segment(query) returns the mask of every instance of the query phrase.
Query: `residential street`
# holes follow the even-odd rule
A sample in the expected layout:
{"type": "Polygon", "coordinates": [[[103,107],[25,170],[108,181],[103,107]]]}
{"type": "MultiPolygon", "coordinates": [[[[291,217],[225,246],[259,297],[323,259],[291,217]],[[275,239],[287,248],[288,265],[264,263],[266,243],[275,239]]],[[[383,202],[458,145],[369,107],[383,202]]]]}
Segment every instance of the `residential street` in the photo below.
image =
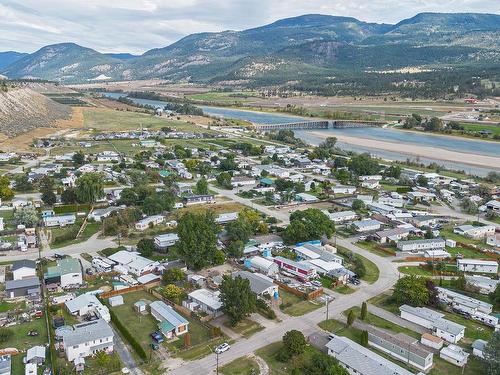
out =
{"type": "MultiPolygon", "coordinates": [[[[273,327],[269,327],[247,339],[242,339],[232,345],[231,349],[219,356],[219,367],[240,357],[245,356],[262,347],[279,340],[288,331],[294,329],[301,331],[306,337],[320,330],[317,324],[326,319],[326,307],[322,307],[314,311],[299,317],[287,317],[280,323],[276,323],[273,327]]],[[[337,243],[357,253],[361,254],[376,264],[380,271],[380,277],[376,282],[348,295],[341,295],[331,302],[329,306],[329,318],[339,318],[342,311],[355,306],[360,306],[362,302],[381,293],[390,289],[398,279],[399,274],[395,265],[387,258],[383,258],[359,248],[348,240],[342,239],[337,239],[337,243]]],[[[187,362],[176,368],[171,368],[169,373],[182,375],[203,374],[215,371],[216,363],[215,354],[195,361],[187,362]]]]}

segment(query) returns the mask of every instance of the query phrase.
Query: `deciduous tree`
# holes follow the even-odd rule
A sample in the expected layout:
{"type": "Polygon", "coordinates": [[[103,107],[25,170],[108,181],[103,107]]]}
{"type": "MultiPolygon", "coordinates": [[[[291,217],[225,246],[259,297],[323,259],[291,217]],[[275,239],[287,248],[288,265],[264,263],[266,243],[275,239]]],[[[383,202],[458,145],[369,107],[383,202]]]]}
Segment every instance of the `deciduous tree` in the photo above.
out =
{"type": "Polygon", "coordinates": [[[251,289],[249,280],[245,279],[240,276],[234,278],[229,275],[224,275],[220,288],[220,300],[222,303],[222,310],[229,316],[231,325],[234,326],[252,313],[256,311],[256,296],[251,289]]]}

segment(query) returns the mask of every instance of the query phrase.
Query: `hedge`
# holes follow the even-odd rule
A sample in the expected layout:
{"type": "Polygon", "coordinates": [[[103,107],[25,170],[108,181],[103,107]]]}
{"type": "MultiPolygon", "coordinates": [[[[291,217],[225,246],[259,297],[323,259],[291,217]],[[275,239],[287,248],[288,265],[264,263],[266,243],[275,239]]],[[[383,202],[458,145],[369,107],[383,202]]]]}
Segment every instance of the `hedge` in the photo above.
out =
{"type": "Polygon", "coordinates": [[[114,323],[116,327],[133,348],[142,360],[146,361],[148,357],[146,351],[133,335],[127,329],[118,318],[114,312],[111,309],[109,310],[112,322],[114,323]]]}
{"type": "Polygon", "coordinates": [[[90,204],[69,204],[67,205],[55,206],[53,210],[55,214],[64,214],[80,212],[89,212],[90,210],[90,204]]]}

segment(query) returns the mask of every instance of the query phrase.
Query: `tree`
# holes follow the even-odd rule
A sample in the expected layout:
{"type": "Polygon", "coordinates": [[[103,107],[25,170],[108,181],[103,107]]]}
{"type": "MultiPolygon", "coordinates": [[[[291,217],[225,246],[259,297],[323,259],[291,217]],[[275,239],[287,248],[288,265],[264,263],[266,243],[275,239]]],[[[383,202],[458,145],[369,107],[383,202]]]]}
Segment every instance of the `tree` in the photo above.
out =
{"type": "Polygon", "coordinates": [[[54,184],[52,179],[48,176],[44,176],[40,181],[39,185],[39,189],[42,195],[41,196],[42,201],[47,205],[51,206],[52,205],[56,203],[57,199],[55,194],[53,190],[54,190],[54,184]]]}
{"type": "Polygon", "coordinates": [[[290,216],[290,224],[284,231],[283,236],[286,242],[293,243],[302,242],[321,238],[325,235],[328,239],[333,234],[335,227],[333,222],[322,212],[318,209],[310,208],[305,210],[293,212],[290,216]]]}
{"type": "Polygon", "coordinates": [[[138,202],[138,196],[134,189],[130,188],[125,188],[120,192],[120,197],[118,201],[118,204],[122,205],[131,206],[136,205],[138,202]]]}
{"type": "Polygon", "coordinates": [[[393,296],[398,303],[403,304],[408,304],[414,306],[422,306],[427,304],[429,300],[429,292],[426,285],[426,279],[412,275],[408,275],[399,279],[395,284],[394,289],[393,296]]]}
{"type": "Polygon", "coordinates": [[[500,332],[494,332],[491,339],[487,344],[483,352],[484,358],[486,365],[486,370],[488,375],[500,375],[500,332]]]}
{"type": "Polygon", "coordinates": [[[365,330],[363,330],[361,334],[361,345],[365,347],[368,347],[368,332],[365,330]]]}
{"type": "Polygon", "coordinates": [[[424,127],[426,131],[440,131],[443,129],[443,125],[442,120],[436,117],[432,117],[431,119],[426,122],[424,127]]]}
{"type": "Polygon", "coordinates": [[[151,239],[142,238],[137,244],[137,250],[142,256],[147,257],[151,256],[153,253],[155,248],[154,241],[151,239]]]}
{"type": "Polygon", "coordinates": [[[205,178],[201,178],[196,184],[196,190],[197,194],[204,195],[208,194],[208,183],[206,179],[205,178]]]}
{"type": "Polygon", "coordinates": [[[401,167],[397,165],[391,165],[391,166],[387,168],[384,172],[384,175],[387,177],[391,177],[397,179],[399,179],[401,175],[401,167]]]}
{"type": "Polygon", "coordinates": [[[76,180],[76,189],[75,193],[79,202],[86,203],[94,204],[100,198],[104,197],[104,191],[103,187],[104,185],[102,175],[99,173],[92,172],[84,174],[76,180]]]}
{"type": "Polygon", "coordinates": [[[227,189],[232,189],[231,179],[231,175],[227,172],[223,172],[219,174],[218,174],[216,178],[217,183],[221,186],[227,189]]]}
{"type": "Polygon", "coordinates": [[[367,305],[368,304],[364,301],[362,304],[360,316],[361,320],[365,320],[367,316],[368,312],[367,305]]]}
{"type": "Polygon", "coordinates": [[[15,189],[16,191],[23,192],[29,191],[33,189],[33,186],[29,178],[26,174],[22,174],[15,177],[14,181],[15,189]]]}
{"type": "Polygon", "coordinates": [[[354,310],[350,309],[347,318],[347,325],[350,326],[353,324],[356,318],[356,314],[355,314],[354,310]]]}
{"type": "Polygon", "coordinates": [[[367,153],[363,153],[352,157],[349,163],[349,170],[359,176],[366,175],[372,175],[377,174],[380,170],[380,166],[378,162],[374,159],[367,153]]]}
{"type": "Polygon", "coordinates": [[[321,352],[315,352],[311,358],[311,360],[306,364],[303,372],[296,368],[298,370],[297,374],[318,375],[349,375],[349,372],[345,369],[339,364],[338,360],[333,357],[321,352]]]}
{"type": "Polygon", "coordinates": [[[354,271],[356,274],[358,278],[363,278],[366,274],[366,268],[364,263],[360,257],[356,256],[355,255],[353,260],[354,266],[354,271]]]}
{"type": "Polygon", "coordinates": [[[286,332],[282,339],[284,347],[290,357],[304,353],[307,343],[303,333],[297,330],[292,330],[287,332],[286,332]]]}
{"type": "Polygon", "coordinates": [[[21,224],[26,226],[27,227],[34,227],[38,221],[38,213],[35,208],[34,206],[28,206],[17,209],[14,213],[14,218],[13,218],[16,225],[17,225],[21,224]]]}
{"type": "Polygon", "coordinates": [[[432,279],[426,279],[425,282],[427,284],[425,284],[429,294],[429,298],[428,299],[427,304],[434,307],[438,307],[440,303],[440,301],[438,297],[438,291],[432,279]]]}
{"type": "Polygon", "coordinates": [[[214,264],[217,250],[217,235],[218,231],[214,216],[212,212],[208,211],[204,213],[199,213],[189,212],[180,218],[177,229],[178,229],[179,240],[175,246],[176,251],[185,262],[188,267],[193,269],[198,270],[210,264],[214,264]]]}
{"type": "Polygon", "coordinates": [[[171,268],[166,270],[163,274],[163,280],[165,283],[170,284],[178,282],[185,280],[185,273],[179,268],[171,268]]]}
{"type": "Polygon", "coordinates": [[[493,306],[500,306],[500,284],[497,284],[496,288],[495,288],[494,292],[490,293],[489,296],[490,301],[495,305],[493,306]]]}
{"type": "Polygon", "coordinates": [[[242,217],[238,217],[238,219],[232,222],[228,223],[226,227],[227,233],[231,241],[239,241],[243,243],[247,243],[253,231],[248,222],[242,217]]]}
{"type": "Polygon", "coordinates": [[[226,250],[228,256],[232,258],[238,259],[242,257],[244,253],[243,251],[244,249],[244,243],[241,241],[234,241],[229,244],[229,245],[226,250]]]}
{"type": "Polygon", "coordinates": [[[253,232],[255,233],[259,231],[260,224],[262,223],[262,219],[261,214],[257,211],[253,209],[248,208],[244,208],[239,212],[238,217],[246,221],[250,226],[253,232]]]}
{"type": "Polygon", "coordinates": [[[169,284],[165,286],[163,293],[166,298],[171,301],[178,303],[181,298],[183,294],[183,290],[177,286],[173,284],[169,284]]]}
{"type": "Polygon", "coordinates": [[[359,199],[354,199],[352,203],[352,209],[356,211],[357,211],[361,210],[365,208],[365,202],[359,199]]]}
{"type": "Polygon", "coordinates": [[[9,200],[13,198],[14,197],[14,193],[12,189],[10,187],[10,181],[8,177],[6,176],[0,176],[0,198],[5,200],[9,200]]]}
{"type": "Polygon", "coordinates": [[[61,199],[62,203],[67,204],[73,204],[77,202],[77,198],[75,189],[73,188],[66,188],[61,194],[61,199]]]}
{"type": "Polygon", "coordinates": [[[146,197],[144,200],[141,208],[143,212],[147,215],[153,215],[160,214],[163,210],[162,204],[161,203],[156,194],[146,197]]]}
{"type": "Polygon", "coordinates": [[[222,281],[220,288],[220,300],[222,304],[222,310],[229,316],[231,325],[234,326],[252,313],[256,311],[256,302],[257,298],[255,293],[252,292],[250,285],[250,281],[239,276],[233,277],[229,275],[224,275],[222,281]]]}
{"type": "Polygon", "coordinates": [[[75,167],[78,167],[84,164],[85,162],[85,156],[82,151],[77,151],[72,157],[73,165],[74,163],[75,167]]]}
{"type": "Polygon", "coordinates": [[[462,209],[465,213],[471,214],[475,214],[478,212],[478,208],[477,204],[467,197],[466,197],[461,201],[460,205],[462,209]]]}
{"type": "Polygon", "coordinates": [[[416,180],[417,185],[419,186],[426,187],[428,184],[428,178],[423,175],[419,175],[416,180]]]}

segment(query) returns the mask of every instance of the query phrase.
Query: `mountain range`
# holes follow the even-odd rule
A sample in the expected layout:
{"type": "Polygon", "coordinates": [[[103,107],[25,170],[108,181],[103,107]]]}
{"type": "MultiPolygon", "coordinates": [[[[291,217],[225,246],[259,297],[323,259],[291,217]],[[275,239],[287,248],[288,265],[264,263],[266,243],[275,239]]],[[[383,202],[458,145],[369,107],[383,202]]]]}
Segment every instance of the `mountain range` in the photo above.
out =
{"type": "Polygon", "coordinates": [[[244,84],[278,84],[336,77],[373,71],[396,72],[403,68],[427,70],[458,68],[466,66],[498,67],[500,60],[500,15],[469,13],[422,13],[393,25],[363,22],[354,18],[312,14],[285,19],[260,27],[239,31],[229,31],[191,34],[168,46],[150,50],[139,56],[127,54],[106,54],[72,43],[65,43],[46,46],[31,54],[20,54],[13,52],[0,53],[0,73],[12,79],[25,78],[35,78],[70,83],[109,80],[124,80],[156,78],[178,81],[239,83],[244,84]]]}

